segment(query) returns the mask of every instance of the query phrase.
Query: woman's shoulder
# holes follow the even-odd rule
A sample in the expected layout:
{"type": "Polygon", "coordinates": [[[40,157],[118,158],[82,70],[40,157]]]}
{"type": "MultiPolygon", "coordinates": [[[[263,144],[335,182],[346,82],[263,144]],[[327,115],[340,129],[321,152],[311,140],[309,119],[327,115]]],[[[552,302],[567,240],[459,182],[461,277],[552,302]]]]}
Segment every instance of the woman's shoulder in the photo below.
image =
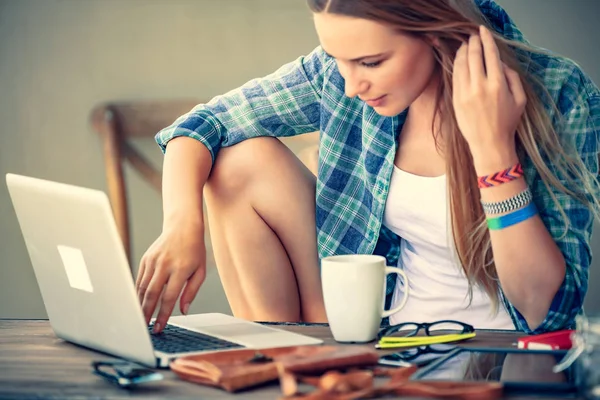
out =
{"type": "Polygon", "coordinates": [[[332,94],[332,98],[344,94],[344,88],[345,82],[338,69],[334,58],[332,57],[323,50],[321,46],[317,46],[311,54],[317,55],[322,65],[321,72],[323,76],[324,84],[328,87],[330,96],[332,94]],[[332,93],[332,89],[337,89],[332,93]]]}
{"type": "Polygon", "coordinates": [[[306,55],[301,57],[306,72],[309,76],[313,74],[327,74],[335,65],[335,60],[330,55],[326,53],[320,45],[313,49],[310,53],[306,55]]]}
{"type": "Polygon", "coordinates": [[[542,85],[545,91],[539,90],[539,85],[535,86],[561,143],[569,146],[570,151],[576,151],[590,171],[598,171],[598,153],[600,146],[600,91],[594,82],[578,63],[571,59],[548,51],[531,53],[529,61],[526,66],[529,74],[526,79],[533,77],[542,85]]]}
{"type": "Polygon", "coordinates": [[[325,52],[321,46],[317,46],[308,54],[300,58],[302,64],[301,72],[313,85],[320,94],[326,89],[328,94],[322,101],[335,103],[344,93],[344,81],[339,73],[335,59],[325,52]]]}

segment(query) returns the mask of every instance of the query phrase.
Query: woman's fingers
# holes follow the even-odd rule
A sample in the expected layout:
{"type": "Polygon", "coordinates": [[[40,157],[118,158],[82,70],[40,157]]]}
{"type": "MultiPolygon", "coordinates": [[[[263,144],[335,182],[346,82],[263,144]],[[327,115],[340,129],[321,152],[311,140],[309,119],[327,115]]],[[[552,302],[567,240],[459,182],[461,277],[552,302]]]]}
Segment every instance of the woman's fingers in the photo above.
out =
{"type": "Polygon", "coordinates": [[[467,60],[467,53],[468,47],[467,43],[463,43],[457,51],[454,62],[453,67],[453,85],[455,94],[459,92],[461,88],[468,84],[470,79],[469,76],[469,68],[467,60]]]}
{"type": "Polygon", "coordinates": [[[188,280],[182,294],[180,298],[180,310],[183,314],[187,314],[188,312],[189,305],[196,296],[198,292],[206,277],[206,268],[200,267],[195,272],[188,280]]]}
{"type": "MultiPolygon", "coordinates": [[[[154,332],[157,333],[161,331],[166,325],[169,318],[172,313],[173,309],[187,279],[187,276],[179,273],[175,273],[168,277],[168,281],[160,299],[160,306],[154,326],[154,332]]],[[[158,286],[162,283],[158,282],[158,286]]]]}
{"type": "Polygon", "coordinates": [[[483,53],[483,49],[481,41],[479,35],[471,35],[468,44],[468,65],[469,69],[470,81],[473,85],[481,85],[484,81],[486,77],[486,73],[484,63],[483,53]]]}
{"type": "Polygon", "coordinates": [[[517,106],[522,109],[525,107],[527,100],[526,96],[519,74],[515,71],[511,69],[507,66],[503,64],[503,69],[509,89],[517,106]]]}
{"type": "Polygon", "coordinates": [[[492,34],[488,29],[483,26],[480,26],[480,35],[483,51],[485,63],[485,67],[488,80],[495,82],[502,82],[504,75],[501,61],[499,51],[492,34]]]}
{"type": "Polygon", "coordinates": [[[155,271],[150,280],[144,295],[142,303],[142,309],[146,323],[149,323],[156,308],[156,306],[162,294],[163,290],[169,279],[169,274],[162,272],[160,268],[156,267],[155,271]]]}
{"type": "Polygon", "coordinates": [[[153,273],[154,275],[155,263],[151,260],[145,259],[141,265],[140,270],[138,273],[137,282],[136,281],[137,292],[140,303],[143,303],[148,287],[152,279],[153,273]]]}
{"type": "Polygon", "coordinates": [[[138,271],[135,284],[135,289],[139,296],[139,291],[140,285],[144,275],[145,269],[145,257],[142,257],[138,269],[138,271]]]}

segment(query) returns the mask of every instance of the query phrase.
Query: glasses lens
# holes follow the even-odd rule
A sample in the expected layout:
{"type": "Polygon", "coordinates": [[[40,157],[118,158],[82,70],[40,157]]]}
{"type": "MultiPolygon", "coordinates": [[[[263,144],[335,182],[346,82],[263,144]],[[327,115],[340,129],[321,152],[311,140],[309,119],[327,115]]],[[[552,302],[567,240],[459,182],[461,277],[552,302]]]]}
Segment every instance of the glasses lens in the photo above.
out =
{"type": "Polygon", "coordinates": [[[449,321],[441,321],[431,325],[429,328],[429,335],[432,336],[444,335],[453,334],[462,334],[465,330],[464,326],[457,322],[449,321]]]}
{"type": "Polygon", "coordinates": [[[422,352],[422,348],[417,347],[413,347],[402,351],[398,353],[397,353],[402,359],[407,360],[413,358],[422,352]]]}
{"type": "Polygon", "coordinates": [[[419,329],[419,325],[411,323],[407,323],[403,324],[397,325],[390,327],[388,332],[390,332],[388,336],[401,337],[413,336],[416,335],[419,329]]]}
{"type": "Polygon", "coordinates": [[[433,344],[428,346],[428,350],[431,352],[438,353],[445,353],[450,351],[456,348],[457,346],[453,344],[433,344]]]}
{"type": "Polygon", "coordinates": [[[388,358],[397,361],[401,360],[404,361],[408,361],[412,359],[422,352],[417,348],[412,348],[405,350],[385,356],[388,358]]]}

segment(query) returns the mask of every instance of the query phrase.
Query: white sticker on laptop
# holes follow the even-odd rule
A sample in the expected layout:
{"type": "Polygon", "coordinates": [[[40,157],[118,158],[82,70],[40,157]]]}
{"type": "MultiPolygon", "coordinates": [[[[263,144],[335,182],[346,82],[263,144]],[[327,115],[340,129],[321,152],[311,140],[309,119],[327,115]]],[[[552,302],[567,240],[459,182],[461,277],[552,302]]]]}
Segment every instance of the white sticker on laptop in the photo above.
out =
{"type": "Polygon", "coordinates": [[[62,245],[58,245],[57,247],[65,268],[68,280],[71,287],[91,293],[93,293],[93,288],[84,258],[80,249],[62,245]]]}

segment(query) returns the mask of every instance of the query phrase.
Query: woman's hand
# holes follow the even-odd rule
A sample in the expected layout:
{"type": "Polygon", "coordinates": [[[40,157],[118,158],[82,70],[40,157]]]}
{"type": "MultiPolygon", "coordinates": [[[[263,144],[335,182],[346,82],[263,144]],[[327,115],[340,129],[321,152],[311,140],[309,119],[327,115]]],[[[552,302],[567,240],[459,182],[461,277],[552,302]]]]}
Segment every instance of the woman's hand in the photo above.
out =
{"type": "Polygon", "coordinates": [[[493,36],[489,30],[481,26],[479,35],[472,35],[467,43],[463,43],[456,55],[453,72],[453,103],[458,126],[469,145],[478,175],[492,173],[508,167],[517,162],[515,142],[515,132],[525,108],[526,98],[518,73],[502,63],[493,36]]]}
{"type": "Polygon", "coordinates": [[[146,323],[149,322],[160,299],[160,306],[154,327],[154,332],[160,332],[165,326],[180,295],[180,309],[183,314],[187,314],[189,305],[196,295],[206,276],[206,252],[204,240],[204,228],[202,224],[194,223],[183,218],[180,222],[171,224],[174,228],[165,228],[162,233],[146,252],[141,260],[136,283],[136,288],[142,307],[146,323]]]}

